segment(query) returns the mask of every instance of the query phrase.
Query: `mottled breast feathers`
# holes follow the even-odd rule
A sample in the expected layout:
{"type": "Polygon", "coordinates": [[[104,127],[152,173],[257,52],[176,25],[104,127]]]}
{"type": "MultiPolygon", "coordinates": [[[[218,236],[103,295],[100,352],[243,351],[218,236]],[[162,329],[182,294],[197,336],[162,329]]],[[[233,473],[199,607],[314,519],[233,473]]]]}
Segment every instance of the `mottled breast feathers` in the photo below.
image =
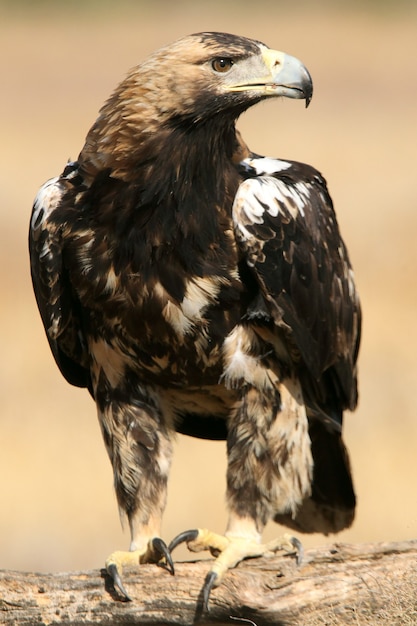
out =
{"type": "Polygon", "coordinates": [[[299,61],[255,41],[220,33],[200,33],[183,39],[156,52],[128,74],[102,108],[76,161],[68,163],[61,175],[47,182],[38,193],[33,210],[30,233],[31,269],[35,293],[52,352],[63,375],[72,384],[88,387],[97,400],[100,372],[97,362],[105,353],[115,367],[108,369],[109,387],[124,384],[126,395],[134,386],[130,377],[169,388],[209,385],[220,389],[224,381],[224,342],[237,325],[251,326],[249,335],[259,337],[260,359],[269,351],[300,379],[309,412],[340,425],[344,408],[354,409],[357,400],[356,363],[360,330],[360,310],[347,251],[342,240],[325,181],[315,169],[299,163],[263,157],[251,153],[236,130],[235,121],[244,110],[268,97],[283,96],[311,101],[312,78],[299,61]],[[220,60],[229,59],[230,73],[216,71],[220,60]]]}
{"type": "MultiPolygon", "coordinates": [[[[108,329],[114,327],[127,343],[141,336],[143,345],[132,346],[131,351],[135,358],[143,358],[148,349],[149,370],[164,358],[163,343],[185,334],[201,334],[197,350],[205,357],[199,363],[209,364],[211,350],[220,358],[219,346],[235,323],[245,319],[259,328],[274,325],[286,339],[305,389],[306,400],[311,406],[339,421],[342,409],[356,406],[356,361],[359,342],[360,310],[347,251],[339,234],[335,213],[324,180],[316,170],[303,164],[251,155],[234,166],[240,182],[228,220],[219,213],[222,242],[217,242],[218,251],[208,250],[205,258],[188,260],[186,255],[196,251],[168,241],[152,246],[142,232],[147,223],[142,213],[131,223],[129,232],[112,202],[109,209],[110,222],[105,220],[106,202],[101,199],[102,217],[94,219],[94,192],[87,190],[76,163],[68,164],[61,176],[46,183],[36,198],[31,227],[32,274],[39,306],[53,353],[62,372],[71,384],[91,387],[86,332],[96,336],[98,327],[104,340],[113,343],[108,329]],[[164,292],[166,301],[163,316],[173,336],[167,337],[158,325],[164,292]],[[134,318],[122,312],[136,306],[141,312],[134,318]],[[94,325],[84,309],[86,305],[95,311],[94,325]],[[96,226],[103,219],[108,236],[96,226]],[[216,272],[212,267],[216,260],[220,263],[216,272]],[[102,305],[106,319],[97,311],[102,305]],[[151,322],[154,331],[145,330],[151,322]]],[[[167,237],[166,232],[154,228],[154,237],[167,237]]],[[[221,366],[217,364],[216,375],[221,375],[221,366]]]]}

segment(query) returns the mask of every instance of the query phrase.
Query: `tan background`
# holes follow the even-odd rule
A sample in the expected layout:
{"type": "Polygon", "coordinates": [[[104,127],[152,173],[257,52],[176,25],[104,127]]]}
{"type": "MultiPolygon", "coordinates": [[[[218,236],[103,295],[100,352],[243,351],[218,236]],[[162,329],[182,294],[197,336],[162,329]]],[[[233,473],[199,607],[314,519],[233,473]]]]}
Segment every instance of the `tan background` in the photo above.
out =
{"type": "MultiPolygon", "coordinates": [[[[112,487],[111,469],[100,436],[93,403],[85,391],[72,388],[61,378],[49,352],[31,290],[26,241],[31,202],[41,182],[61,171],[67,159],[76,156],[101,104],[128,69],[155,48],[188,33],[203,30],[223,30],[256,38],[301,58],[311,71],[316,91],[308,111],[298,102],[286,100],[264,103],[245,114],[239,125],[247,142],[256,152],[307,161],[322,171],[327,178],[356,271],[366,320],[360,362],[361,401],[359,410],[346,420],[346,437],[351,453],[359,502],[356,523],[338,538],[345,541],[392,540],[417,537],[417,399],[417,280],[416,142],[417,138],[417,16],[411,5],[359,4],[348,12],[337,4],[259,2],[152,3],[152,9],[138,2],[99,2],[89,9],[65,9],[66,3],[57,0],[50,4],[41,2],[0,4],[0,270],[1,274],[0,341],[1,446],[0,453],[0,567],[43,571],[99,567],[110,550],[128,546],[128,533],[122,534],[112,487]]],[[[225,444],[178,438],[163,534],[168,539],[183,529],[203,524],[220,531],[224,528],[225,444]]],[[[306,538],[307,547],[327,541],[319,535],[306,538]]],[[[270,538],[280,530],[271,524],[265,535],[270,538]]]]}

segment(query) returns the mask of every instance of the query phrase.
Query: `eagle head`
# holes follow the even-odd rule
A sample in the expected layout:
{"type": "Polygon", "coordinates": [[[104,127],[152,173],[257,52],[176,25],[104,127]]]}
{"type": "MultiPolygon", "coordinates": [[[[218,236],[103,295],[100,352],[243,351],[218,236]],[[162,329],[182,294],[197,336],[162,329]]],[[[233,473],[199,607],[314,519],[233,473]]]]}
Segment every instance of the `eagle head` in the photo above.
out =
{"type": "Polygon", "coordinates": [[[243,111],[265,98],[282,96],[292,98],[304,99],[308,105],[312,96],[312,82],[309,72],[299,60],[282,52],[272,50],[261,42],[230,34],[213,32],[203,32],[188,36],[158,50],[131,70],[103,107],[95,124],[90,131],[80,158],[81,163],[94,164],[94,170],[109,168],[123,176],[123,170],[132,170],[132,160],[150,161],[153,150],[161,151],[164,131],[167,135],[173,128],[189,132],[208,122],[232,124],[243,111]],[[159,144],[155,149],[152,139],[157,132],[159,144]]]}
{"type": "Polygon", "coordinates": [[[289,55],[271,49],[261,42],[225,33],[204,32],[187,36],[156,52],[135,70],[147,83],[149,89],[148,96],[168,92],[170,97],[166,99],[167,108],[159,112],[166,116],[186,118],[195,123],[213,116],[230,112],[236,117],[244,110],[264,98],[282,96],[293,98],[304,98],[308,106],[312,95],[312,82],[308,71],[299,60],[289,55]]]}

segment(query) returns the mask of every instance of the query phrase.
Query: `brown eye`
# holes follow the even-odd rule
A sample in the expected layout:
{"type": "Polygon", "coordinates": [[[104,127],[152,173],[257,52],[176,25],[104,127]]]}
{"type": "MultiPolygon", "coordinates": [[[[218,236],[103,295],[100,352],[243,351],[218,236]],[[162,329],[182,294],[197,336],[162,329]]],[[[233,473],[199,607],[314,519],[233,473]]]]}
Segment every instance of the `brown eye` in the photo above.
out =
{"type": "Polygon", "coordinates": [[[212,66],[215,71],[218,72],[224,73],[230,70],[234,62],[232,59],[228,58],[217,58],[212,61],[212,66]]]}

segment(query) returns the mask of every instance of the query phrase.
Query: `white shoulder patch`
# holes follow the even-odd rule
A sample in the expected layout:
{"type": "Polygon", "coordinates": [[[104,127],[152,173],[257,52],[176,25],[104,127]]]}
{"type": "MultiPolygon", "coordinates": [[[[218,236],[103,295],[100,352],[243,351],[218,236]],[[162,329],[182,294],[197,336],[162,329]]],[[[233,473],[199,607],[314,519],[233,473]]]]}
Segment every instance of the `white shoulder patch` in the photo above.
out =
{"type": "Polygon", "coordinates": [[[278,173],[287,169],[291,167],[291,163],[287,161],[276,159],[269,157],[256,157],[254,158],[249,158],[242,160],[241,165],[247,170],[254,170],[259,177],[265,174],[273,174],[278,173]]]}
{"type": "Polygon", "coordinates": [[[265,211],[275,218],[279,212],[279,206],[277,202],[277,197],[276,180],[269,176],[263,176],[258,178],[251,178],[244,181],[239,186],[234,202],[233,209],[233,213],[241,224],[261,224],[264,222],[263,218],[265,211]]]}
{"type": "Polygon", "coordinates": [[[308,184],[302,181],[291,184],[281,178],[268,174],[259,176],[249,177],[240,184],[235,197],[232,212],[236,239],[241,242],[246,250],[248,265],[263,261],[263,248],[266,242],[275,229],[272,218],[280,219],[280,214],[286,223],[290,217],[293,221],[305,218],[311,199],[310,195],[311,191],[308,184]],[[267,229],[261,228],[265,223],[269,223],[267,229]]]}
{"type": "Polygon", "coordinates": [[[301,182],[289,186],[285,181],[270,175],[264,175],[258,177],[248,178],[241,183],[236,194],[233,206],[233,217],[240,230],[250,224],[263,224],[265,211],[272,217],[277,217],[281,211],[291,215],[294,220],[299,217],[305,217],[305,210],[310,201],[310,191],[307,184],[301,182]]]}
{"type": "Polygon", "coordinates": [[[34,230],[38,228],[49,216],[56,207],[60,201],[62,196],[62,186],[59,184],[60,176],[48,180],[39,190],[34,202],[31,220],[31,229],[34,230]]]}

